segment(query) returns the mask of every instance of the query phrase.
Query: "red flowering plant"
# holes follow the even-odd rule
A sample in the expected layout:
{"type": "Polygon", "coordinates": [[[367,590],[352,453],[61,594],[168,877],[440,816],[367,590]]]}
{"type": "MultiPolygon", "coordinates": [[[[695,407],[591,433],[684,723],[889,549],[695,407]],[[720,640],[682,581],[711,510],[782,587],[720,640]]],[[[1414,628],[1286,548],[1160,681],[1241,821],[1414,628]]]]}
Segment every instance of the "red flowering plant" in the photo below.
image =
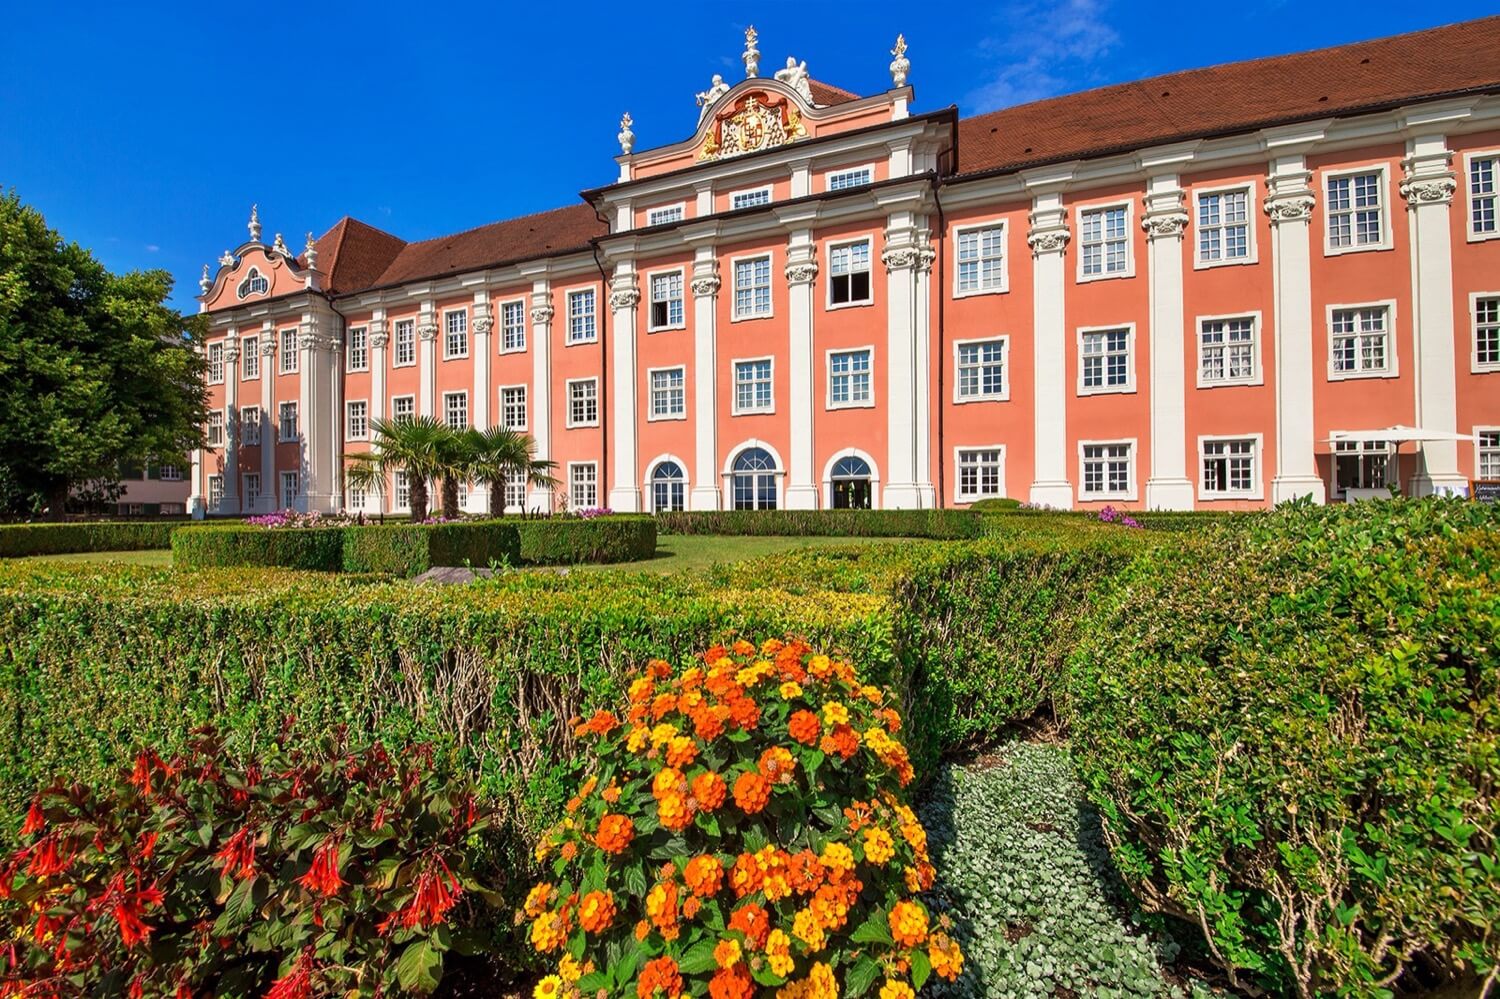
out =
{"type": "Polygon", "coordinates": [[[554,968],[536,987],[535,996],[702,996],[730,999],[761,993],[792,997],[860,996],[877,989],[881,999],[910,999],[933,973],[953,980],[964,959],[944,919],[934,919],[917,896],[933,885],[924,829],[902,796],[914,773],[905,749],[895,736],[902,722],[886,690],[862,683],[854,668],[796,641],[713,647],[683,670],[655,660],[631,684],[624,718],[603,710],[575,723],[575,734],[591,743],[595,764],[560,823],[545,833],[536,849],[537,861],[550,863],[548,879],[533,886],[517,919],[526,922],[529,942],[554,968]]]}
{"type": "Polygon", "coordinates": [[[455,943],[454,907],[479,892],[470,872],[490,817],[476,806],[473,792],[435,764],[431,748],[417,745],[394,754],[377,745],[355,752],[336,735],[315,750],[276,750],[236,765],[214,733],[197,734],[184,753],[169,760],[145,750],[116,785],[102,789],[59,783],[34,798],[21,829],[21,847],[0,866],[0,914],[11,930],[0,948],[0,996],[71,995],[299,997],[432,991],[439,981],[444,954],[455,943]]]}

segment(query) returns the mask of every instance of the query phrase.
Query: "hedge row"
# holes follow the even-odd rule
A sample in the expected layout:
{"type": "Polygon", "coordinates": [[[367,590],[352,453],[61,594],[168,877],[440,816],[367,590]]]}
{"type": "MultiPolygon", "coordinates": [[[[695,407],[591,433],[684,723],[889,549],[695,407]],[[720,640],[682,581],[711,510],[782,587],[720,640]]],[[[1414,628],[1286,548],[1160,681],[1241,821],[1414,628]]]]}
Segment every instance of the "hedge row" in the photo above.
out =
{"type": "Polygon", "coordinates": [[[1451,987],[1450,995],[1477,995],[1500,961],[1500,509],[1465,502],[1424,500],[1279,510],[1128,566],[1083,628],[1061,704],[1076,756],[1098,802],[1120,871],[1146,906],[1199,924],[1213,954],[1239,984],[1280,995],[1391,996],[1451,987]]]}
{"type": "Polygon", "coordinates": [[[182,520],[117,522],[91,521],[0,525],[0,558],[99,551],[122,551],[169,548],[171,534],[183,525],[182,520]]]}
{"type": "Polygon", "coordinates": [[[270,528],[240,525],[207,527],[172,534],[173,564],[179,568],[275,567],[326,572],[380,572],[405,577],[416,576],[435,566],[488,566],[495,563],[514,565],[520,561],[520,537],[514,525],[494,521],[444,524],[392,524],[306,528],[270,528]]]}
{"type": "Polygon", "coordinates": [[[661,533],[683,535],[797,536],[902,537],[947,540],[973,539],[982,536],[983,525],[979,515],[963,510],[726,510],[716,511],[661,513],[656,518],[661,533]]]}
{"type": "Polygon", "coordinates": [[[655,556],[657,540],[657,522],[650,515],[613,515],[593,518],[559,517],[507,519],[506,523],[513,525],[520,533],[520,558],[523,563],[535,565],[567,565],[585,563],[607,564],[646,560],[655,556]]]}

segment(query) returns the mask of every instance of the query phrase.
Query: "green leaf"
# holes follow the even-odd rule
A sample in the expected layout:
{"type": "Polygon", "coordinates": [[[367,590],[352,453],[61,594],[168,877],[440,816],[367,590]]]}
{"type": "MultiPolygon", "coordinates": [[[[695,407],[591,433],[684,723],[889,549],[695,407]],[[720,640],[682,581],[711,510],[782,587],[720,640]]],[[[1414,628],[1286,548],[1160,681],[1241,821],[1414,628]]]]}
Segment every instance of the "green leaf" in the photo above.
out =
{"type": "Polygon", "coordinates": [[[713,938],[705,938],[694,945],[688,950],[679,963],[681,972],[685,975],[699,975],[712,971],[718,966],[714,956],[714,950],[717,941],[713,938]]]}
{"type": "Polygon", "coordinates": [[[425,938],[409,944],[398,960],[396,968],[397,980],[403,990],[428,995],[435,990],[441,978],[442,956],[425,938]]]}
{"type": "Polygon", "coordinates": [[[914,989],[920,991],[931,974],[931,964],[926,950],[918,948],[912,951],[910,955],[912,983],[914,989]]]}
{"type": "Polygon", "coordinates": [[[877,911],[869,916],[850,936],[851,943],[878,943],[894,946],[894,940],[890,933],[887,914],[882,911],[877,911]]]}
{"type": "Polygon", "coordinates": [[[880,966],[867,955],[861,955],[847,973],[845,981],[845,994],[851,998],[860,996],[867,992],[880,973],[880,966]]]}

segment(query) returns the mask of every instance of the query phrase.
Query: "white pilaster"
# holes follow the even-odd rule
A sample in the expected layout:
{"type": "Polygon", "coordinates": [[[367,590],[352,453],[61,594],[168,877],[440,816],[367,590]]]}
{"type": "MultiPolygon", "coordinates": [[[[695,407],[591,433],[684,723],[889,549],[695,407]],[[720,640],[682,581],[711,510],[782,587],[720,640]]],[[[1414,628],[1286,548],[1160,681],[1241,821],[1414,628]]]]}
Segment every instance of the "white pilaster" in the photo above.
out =
{"type": "Polygon", "coordinates": [[[611,387],[612,483],[608,496],[608,505],[617,512],[639,512],[641,506],[637,446],[638,416],[637,311],[640,298],[633,260],[626,259],[616,262],[609,301],[612,317],[611,387]]]}
{"type": "Polygon", "coordinates": [[[223,504],[220,512],[239,513],[241,509],[238,498],[239,478],[239,465],[238,454],[240,439],[238,393],[240,346],[236,329],[231,328],[226,338],[223,355],[225,386],[225,438],[223,479],[224,483],[223,504]]]}
{"type": "Polygon", "coordinates": [[[417,327],[419,376],[418,415],[435,418],[436,394],[436,338],[439,333],[433,300],[424,300],[421,304],[417,327]]]}
{"type": "Polygon", "coordinates": [[[263,324],[260,338],[262,355],[261,368],[261,393],[262,405],[260,435],[261,443],[261,488],[256,511],[268,513],[279,509],[279,484],[276,480],[275,459],[278,437],[278,422],[274,389],[278,367],[277,354],[278,348],[276,331],[269,320],[263,324]]]}
{"type": "Polygon", "coordinates": [[[1313,336],[1310,264],[1310,221],[1315,202],[1304,154],[1290,153],[1272,158],[1265,207],[1272,229],[1274,344],[1275,355],[1277,470],[1272,482],[1272,501],[1276,503],[1309,494],[1318,503],[1326,501],[1326,485],[1318,474],[1314,454],[1313,336]]]}
{"type": "Polygon", "coordinates": [[[933,259],[918,217],[912,210],[903,208],[888,213],[881,259],[886,271],[887,331],[887,357],[888,471],[880,502],[881,509],[914,509],[933,504],[929,470],[921,461],[922,446],[918,440],[924,390],[917,315],[927,309],[919,291],[919,273],[933,259]]]}
{"type": "Polygon", "coordinates": [[[1033,252],[1034,348],[1034,479],[1029,490],[1030,503],[1065,509],[1073,505],[1073,489],[1068,476],[1068,446],[1066,426],[1066,403],[1069,394],[1066,373],[1068,339],[1065,326],[1066,248],[1070,235],[1060,191],[1041,191],[1034,196],[1027,241],[1033,252]]]}
{"type": "MultiPolygon", "coordinates": [[[[484,290],[477,290],[474,294],[471,349],[473,361],[473,385],[470,402],[470,415],[473,426],[482,431],[490,429],[491,424],[490,410],[492,394],[491,375],[492,343],[491,336],[493,325],[488,293],[484,290]]],[[[489,486],[479,482],[469,483],[467,497],[467,510],[471,512],[487,512],[489,508],[489,486]]]]}
{"type": "Polygon", "coordinates": [[[1194,506],[1194,487],[1186,472],[1187,448],[1185,414],[1186,389],[1182,250],[1184,233],[1189,220],[1177,174],[1163,173],[1149,178],[1141,223],[1148,240],[1149,343],[1150,472],[1145,491],[1146,506],[1152,509],[1191,510],[1194,506]]]}
{"type": "Polygon", "coordinates": [[[915,429],[914,479],[919,508],[936,508],[937,492],[933,480],[932,384],[932,339],[930,331],[931,274],[936,252],[931,247],[929,230],[925,228],[918,231],[917,265],[913,273],[913,347],[914,393],[913,402],[915,429]]]}
{"type": "Polygon", "coordinates": [[[371,386],[371,397],[369,401],[369,411],[371,423],[386,416],[387,392],[386,381],[388,358],[387,353],[390,340],[384,309],[377,309],[373,312],[369,327],[371,386]]]}
{"type": "Polygon", "coordinates": [[[710,242],[696,245],[691,287],[694,298],[694,365],[693,370],[695,446],[689,506],[693,510],[718,510],[720,505],[717,428],[718,424],[717,394],[718,370],[716,355],[716,327],[718,294],[721,286],[714,244],[710,242]]]}
{"type": "MultiPolygon", "coordinates": [[[[551,430],[553,417],[551,388],[552,322],[554,315],[549,280],[545,277],[536,277],[533,281],[530,310],[533,371],[530,389],[530,425],[538,459],[552,459],[551,430]]],[[[533,487],[528,491],[527,508],[549,512],[553,509],[553,491],[545,487],[533,487]]]]}
{"type": "Polygon", "coordinates": [[[314,459],[316,449],[321,443],[317,438],[313,397],[316,366],[316,335],[313,316],[304,312],[295,344],[299,354],[298,365],[298,445],[300,457],[299,495],[295,509],[306,513],[310,508],[310,492],[314,487],[315,466],[314,459]]]}
{"type": "MultiPolygon", "coordinates": [[[[1450,208],[1457,185],[1444,135],[1418,135],[1408,140],[1401,192],[1408,206],[1412,262],[1416,423],[1422,430],[1457,431],[1456,374],[1450,208]]],[[[1467,494],[1468,481],[1459,474],[1456,441],[1437,441],[1421,445],[1422,462],[1410,484],[1410,492],[1417,496],[1439,493],[1467,494]]]]}
{"type": "Polygon", "coordinates": [[[788,509],[815,509],[819,506],[820,493],[814,475],[815,404],[813,335],[814,313],[814,292],[818,271],[817,251],[811,228],[797,228],[792,231],[788,243],[785,276],[788,284],[789,380],[789,401],[788,408],[790,441],[785,502],[788,509]]]}
{"type": "Polygon", "coordinates": [[[191,470],[192,492],[189,498],[188,511],[193,519],[198,520],[204,519],[206,512],[206,483],[203,476],[203,448],[195,448],[191,454],[191,470]]]}

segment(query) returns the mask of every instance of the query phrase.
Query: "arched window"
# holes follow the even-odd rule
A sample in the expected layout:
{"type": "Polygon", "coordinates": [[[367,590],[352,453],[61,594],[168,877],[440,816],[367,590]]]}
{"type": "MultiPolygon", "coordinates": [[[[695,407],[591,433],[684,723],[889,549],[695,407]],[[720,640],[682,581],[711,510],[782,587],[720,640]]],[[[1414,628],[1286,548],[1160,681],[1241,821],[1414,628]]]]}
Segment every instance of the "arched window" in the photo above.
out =
{"type": "Polygon", "coordinates": [[[665,460],[658,463],[653,470],[651,477],[652,509],[655,513],[681,511],[685,510],[685,476],[682,468],[675,461],[665,460]]]}
{"type": "Polygon", "coordinates": [[[855,455],[846,455],[836,462],[831,472],[832,506],[836,509],[869,509],[872,505],[872,474],[869,464],[862,458],[855,455]]]}
{"type": "Polygon", "coordinates": [[[776,472],[776,462],[764,448],[750,447],[741,452],[734,461],[732,479],[734,509],[775,509],[777,505],[776,472]]]}
{"type": "Polygon", "coordinates": [[[245,278],[237,287],[237,295],[241,300],[252,294],[265,294],[269,288],[269,280],[259,272],[258,268],[252,267],[245,278]]]}

